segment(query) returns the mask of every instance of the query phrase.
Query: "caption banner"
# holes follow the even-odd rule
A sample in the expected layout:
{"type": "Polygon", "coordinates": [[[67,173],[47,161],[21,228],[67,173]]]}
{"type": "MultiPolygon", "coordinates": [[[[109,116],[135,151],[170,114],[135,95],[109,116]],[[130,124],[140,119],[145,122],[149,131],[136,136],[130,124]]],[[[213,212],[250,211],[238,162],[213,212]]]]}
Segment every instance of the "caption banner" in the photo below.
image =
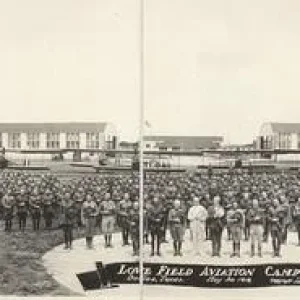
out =
{"type": "MultiPolygon", "coordinates": [[[[144,284],[153,285],[169,285],[214,288],[249,288],[275,286],[285,286],[300,285],[300,264],[275,264],[253,265],[226,266],[206,265],[193,265],[171,264],[145,263],[143,268],[144,280],[144,284]]],[[[128,262],[112,263],[104,265],[102,262],[96,262],[96,270],[88,272],[76,274],[82,286],[85,291],[106,288],[112,288],[117,287],[121,284],[139,284],[139,262],[128,262]]]]}

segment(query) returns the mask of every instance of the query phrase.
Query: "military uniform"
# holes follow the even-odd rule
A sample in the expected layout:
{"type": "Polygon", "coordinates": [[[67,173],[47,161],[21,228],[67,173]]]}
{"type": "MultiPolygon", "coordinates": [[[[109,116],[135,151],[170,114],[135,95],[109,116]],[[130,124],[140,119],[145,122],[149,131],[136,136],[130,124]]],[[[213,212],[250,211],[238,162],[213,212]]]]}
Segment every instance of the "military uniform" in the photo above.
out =
{"type": "Polygon", "coordinates": [[[171,235],[173,240],[174,252],[174,256],[182,256],[182,251],[181,253],[183,239],[185,228],[185,214],[183,209],[182,208],[176,209],[177,208],[172,208],[169,213],[169,219],[171,235]]]}
{"type": "Polygon", "coordinates": [[[73,201],[69,199],[65,201],[63,199],[62,204],[61,226],[63,230],[64,234],[65,249],[70,249],[72,248],[73,236],[73,229],[76,222],[76,217],[77,211],[73,201]]]}
{"type": "Polygon", "coordinates": [[[104,201],[100,204],[100,213],[102,217],[102,233],[104,234],[105,240],[105,247],[112,247],[112,233],[114,232],[115,224],[115,212],[116,208],[115,204],[113,200],[109,199],[104,201]]]}
{"type": "Polygon", "coordinates": [[[268,240],[270,233],[271,228],[270,215],[271,204],[270,200],[265,200],[261,203],[263,204],[264,212],[265,215],[263,227],[264,227],[263,240],[264,242],[268,242],[268,240]]]}
{"type": "Polygon", "coordinates": [[[230,226],[230,230],[232,235],[233,246],[233,250],[232,257],[236,256],[240,257],[240,250],[242,234],[243,229],[244,225],[244,215],[242,210],[238,208],[232,210],[231,214],[228,218],[228,225],[230,226]]]}
{"type": "Polygon", "coordinates": [[[51,192],[46,192],[43,205],[43,214],[45,222],[45,228],[47,229],[51,229],[52,227],[54,215],[53,200],[53,196],[52,198],[51,192]]]}
{"type": "Polygon", "coordinates": [[[98,213],[98,209],[97,205],[95,201],[85,201],[82,206],[81,212],[82,216],[82,222],[85,226],[85,232],[87,248],[90,249],[94,248],[93,247],[93,237],[95,233],[95,220],[96,216],[98,213]]]}
{"type": "Polygon", "coordinates": [[[37,194],[33,194],[30,200],[30,208],[32,220],[33,228],[34,231],[38,231],[40,229],[41,211],[41,205],[40,196],[37,194]]]}
{"type": "Polygon", "coordinates": [[[24,232],[26,228],[27,219],[28,213],[28,207],[26,201],[22,195],[21,195],[17,204],[17,213],[19,224],[19,230],[23,231],[24,232]]]}
{"type": "Polygon", "coordinates": [[[160,203],[155,204],[153,203],[148,212],[148,223],[149,229],[151,236],[151,254],[153,257],[154,253],[155,245],[156,243],[156,250],[157,255],[160,255],[160,245],[162,241],[162,237],[164,229],[165,215],[165,214],[160,203]]]}
{"type": "Polygon", "coordinates": [[[10,232],[12,228],[12,219],[13,221],[15,199],[13,195],[11,194],[7,195],[5,195],[2,200],[2,204],[4,209],[4,213],[5,229],[6,232],[10,232]]]}
{"type": "Polygon", "coordinates": [[[293,218],[293,222],[294,222],[298,237],[298,244],[300,247],[300,202],[297,202],[293,208],[292,213],[293,218]]]}
{"type": "Polygon", "coordinates": [[[264,213],[263,209],[259,208],[251,208],[248,215],[249,219],[250,229],[251,251],[252,258],[255,254],[255,244],[257,243],[258,252],[258,256],[262,257],[262,246],[264,227],[263,229],[264,219],[264,213]]]}
{"type": "Polygon", "coordinates": [[[139,231],[139,209],[133,208],[131,208],[129,212],[128,221],[129,226],[130,230],[130,234],[132,241],[133,252],[133,256],[137,256],[139,252],[139,245],[140,247],[139,238],[140,236],[139,231]]]}
{"type": "Polygon", "coordinates": [[[130,202],[127,200],[124,199],[119,202],[117,215],[118,217],[118,224],[121,229],[122,235],[123,246],[125,246],[129,245],[129,231],[130,227],[128,221],[129,212],[130,208],[130,202]]]}
{"type": "Polygon", "coordinates": [[[291,208],[289,203],[287,202],[286,202],[282,204],[282,207],[284,216],[283,233],[282,239],[282,243],[285,244],[287,243],[288,229],[291,223],[291,208]]]}
{"type": "Polygon", "coordinates": [[[212,256],[220,256],[222,235],[224,224],[224,210],[222,206],[214,207],[216,206],[211,206],[208,210],[208,218],[210,226],[211,237],[212,243],[212,256]]]}
{"type": "Polygon", "coordinates": [[[271,230],[272,245],[274,254],[274,256],[280,256],[280,252],[282,241],[284,225],[284,220],[285,214],[283,208],[280,206],[276,207],[271,207],[269,213],[269,219],[271,230]]]}

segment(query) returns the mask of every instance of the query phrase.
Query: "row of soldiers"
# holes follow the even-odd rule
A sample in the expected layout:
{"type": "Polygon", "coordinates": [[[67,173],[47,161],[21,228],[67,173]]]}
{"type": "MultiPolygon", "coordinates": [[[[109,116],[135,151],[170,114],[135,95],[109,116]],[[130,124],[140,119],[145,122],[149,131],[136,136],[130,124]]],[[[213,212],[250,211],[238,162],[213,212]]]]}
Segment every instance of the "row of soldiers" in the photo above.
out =
{"type": "MultiPolygon", "coordinates": [[[[173,237],[176,237],[174,243],[174,254],[182,254],[182,243],[184,230],[188,225],[191,230],[192,236],[202,236],[204,231],[207,239],[212,239],[213,255],[219,255],[220,243],[223,230],[227,225],[229,238],[233,240],[235,256],[239,254],[240,238],[243,232],[246,239],[253,238],[253,218],[250,214],[257,205],[261,217],[255,230],[259,245],[261,233],[265,241],[271,234],[274,250],[274,255],[278,256],[278,245],[286,241],[288,228],[293,222],[298,232],[300,239],[300,227],[298,219],[298,199],[300,195],[300,188],[297,176],[286,174],[214,174],[209,176],[205,174],[200,175],[192,174],[147,174],[144,181],[145,242],[151,242],[151,255],[160,254],[160,245],[165,239],[166,231],[169,225],[173,237]],[[208,216],[196,226],[189,218],[189,212],[194,205],[194,199],[198,199],[208,216]],[[279,234],[274,234],[273,212],[278,205],[280,213],[279,234]],[[214,219],[212,214],[215,200],[219,203],[216,215],[223,215],[214,219]],[[241,216],[235,225],[235,217],[237,209],[241,212],[241,216]],[[177,219],[173,215],[174,209],[180,212],[181,216],[177,219]],[[197,233],[198,228],[202,229],[197,233]]],[[[39,230],[41,217],[45,219],[45,227],[51,228],[53,219],[59,219],[59,223],[64,230],[66,239],[66,247],[70,248],[72,237],[72,231],[75,225],[85,226],[88,247],[92,248],[92,238],[95,233],[95,228],[100,224],[104,235],[106,247],[112,247],[112,234],[117,223],[121,229],[124,245],[128,245],[131,237],[134,255],[138,253],[139,246],[138,229],[139,216],[138,211],[138,201],[139,178],[137,174],[127,175],[112,175],[93,177],[84,177],[79,180],[73,180],[63,183],[51,174],[41,175],[22,173],[3,172],[0,176],[0,192],[2,196],[3,215],[5,220],[6,230],[10,230],[14,216],[18,216],[20,229],[25,230],[27,216],[31,215],[34,230],[39,230]]],[[[261,246],[258,246],[258,253],[261,253],[261,246]]]]}

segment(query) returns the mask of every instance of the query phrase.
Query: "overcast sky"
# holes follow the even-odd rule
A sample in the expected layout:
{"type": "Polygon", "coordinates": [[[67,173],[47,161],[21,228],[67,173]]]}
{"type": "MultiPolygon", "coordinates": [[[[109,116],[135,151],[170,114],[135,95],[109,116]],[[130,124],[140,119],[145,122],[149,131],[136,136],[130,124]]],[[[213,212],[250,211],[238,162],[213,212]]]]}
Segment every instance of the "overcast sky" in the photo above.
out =
{"type": "MultiPolygon", "coordinates": [[[[160,133],[188,135],[224,135],[227,142],[250,142],[257,133],[263,121],[281,121],[300,122],[300,0],[146,0],[146,23],[145,36],[146,58],[146,119],[153,125],[146,133],[160,133]]],[[[112,121],[118,126],[124,139],[134,138],[138,131],[139,93],[138,81],[139,51],[139,0],[0,0],[0,97],[2,105],[0,112],[0,121],[112,121]]]]}

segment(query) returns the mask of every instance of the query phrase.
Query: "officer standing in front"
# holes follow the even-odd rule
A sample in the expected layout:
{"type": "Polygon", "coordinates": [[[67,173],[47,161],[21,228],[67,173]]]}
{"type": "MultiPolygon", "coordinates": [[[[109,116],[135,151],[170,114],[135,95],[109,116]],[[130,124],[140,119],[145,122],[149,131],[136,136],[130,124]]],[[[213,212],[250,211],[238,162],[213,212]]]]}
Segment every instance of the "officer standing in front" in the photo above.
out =
{"type": "Polygon", "coordinates": [[[180,200],[176,199],[174,202],[174,207],[170,210],[169,215],[169,219],[171,235],[173,240],[174,254],[174,256],[182,256],[182,247],[183,239],[185,228],[185,223],[186,223],[184,210],[181,208],[181,204],[180,200]]]}
{"type": "Polygon", "coordinates": [[[164,220],[165,216],[160,202],[158,196],[155,196],[153,199],[152,204],[148,212],[148,223],[149,229],[151,236],[151,256],[155,256],[155,243],[156,245],[156,251],[157,257],[161,255],[160,251],[160,247],[162,240],[162,236],[164,228],[164,220]]]}
{"type": "Polygon", "coordinates": [[[71,199],[71,194],[67,192],[61,202],[62,209],[61,224],[64,234],[65,249],[72,249],[73,236],[73,232],[74,226],[76,222],[76,212],[77,214],[76,208],[74,202],[75,201],[71,199]]]}
{"type": "Polygon", "coordinates": [[[271,228],[271,233],[273,252],[273,256],[276,257],[280,257],[280,253],[282,242],[284,227],[284,220],[285,214],[284,210],[280,205],[279,200],[275,198],[273,201],[273,204],[271,208],[270,207],[269,220],[271,228]]]}
{"type": "Polygon", "coordinates": [[[220,256],[222,235],[224,224],[224,218],[225,212],[223,208],[220,203],[221,198],[219,197],[221,196],[215,196],[213,200],[213,204],[209,209],[208,215],[210,220],[209,220],[211,236],[212,244],[212,256],[220,256]]]}
{"type": "Polygon", "coordinates": [[[112,248],[112,233],[114,232],[115,224],[115,219],[116,207],[114,202],[111,198],[110,194],[106,193],[105,197],[101,204],[100,205],[100,213],[102,217],[102,232],[104,236],[105,240],[105,247],[108,248],[112,248]]]}
{"type": "Polygon", "coordinates": [[[237,201],[234,201],[232,205],[232,212],[227,221],[228,221],[228,225],[230,226],[230,230],[232,235],[233,248],[233,252],[231,256],[232,257],[240,257],[240,253],[241,243],[242,233],[244,225],[244,216],[243,212],[239,207],[237,201]]]}
{"type": "Polygon", "coordinates": [[[87,249],[93,249],[93,238],[95,231],[96,216],[97,216],[99,212],[98,207],[96,203],[92,198],[91,194],[87,194],[86,199],[82,206],[81,213],[82,219],[82,223],[85,227],[86,243],[87,249]]]}
{"type": "Polygon", "coordinates": [[[255,256],[255,247],[257,243],[258,255],[260,257],[262,257],[262,250],[263,234],[264,230],[263,226],[264,222],[264,213],[263,209],[259,207],[259,203],[257,199],[253,199],[252,206],[252,207],[249,211],[248,217],[249,215],[250,233],[251,248],[250,250],[251,254],[251,258],[255,256]]]}

